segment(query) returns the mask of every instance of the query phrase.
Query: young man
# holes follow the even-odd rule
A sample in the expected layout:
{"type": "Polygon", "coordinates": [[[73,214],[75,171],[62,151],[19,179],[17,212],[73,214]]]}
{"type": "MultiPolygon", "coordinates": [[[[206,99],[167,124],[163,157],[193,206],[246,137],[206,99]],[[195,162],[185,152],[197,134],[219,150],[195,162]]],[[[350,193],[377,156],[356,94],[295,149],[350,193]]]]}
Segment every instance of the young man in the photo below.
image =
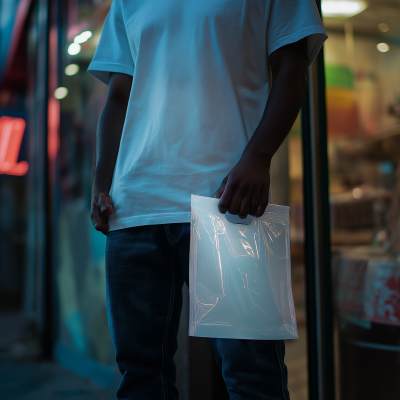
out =
{"type": "MultiPolygon", "coordinates": [[[[107,100],[97,125],[96,162],[92,192],[92,220],[96,229],[106,234],[107,308],[110,332],[116,352],[116,361],[122,377],[117,393],[117,399],[154,400],[178,399],[173,357],[177,348],[177,337],[182,301],[181,291],[184,280],[188,285],[188,276],[191,194],[219,197],[220,212],[261,217],[268,203],[270,162],[272,157],[288,133],[300,109],[307,88],[307,68],[316,56],[326,37],[314,0],[113,0],[97,50],[88,71],[109,86],[107,100]]],[[[283,341],[213,339],[214,352],[232,400],[289,399],[283,341]]]]}

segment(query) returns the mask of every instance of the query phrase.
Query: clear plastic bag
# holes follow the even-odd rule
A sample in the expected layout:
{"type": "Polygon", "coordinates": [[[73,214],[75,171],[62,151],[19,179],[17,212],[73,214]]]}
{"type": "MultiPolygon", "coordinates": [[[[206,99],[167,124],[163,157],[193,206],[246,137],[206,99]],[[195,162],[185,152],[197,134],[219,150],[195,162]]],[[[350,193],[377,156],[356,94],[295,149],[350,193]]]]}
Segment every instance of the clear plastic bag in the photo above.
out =
{"type": "Polygon", "coordinates": [[[192,195],[190,259],[190,311],[189,336],[243,339],[263,339],[270,340],[298,338],[296,319],[291,284],[289,226],[289,207],[269,204],[263,216],[256,218],[250,216],[245,220],[240,220],[239,217],[220,213],[218,209],[219,199],[192,195]]]}

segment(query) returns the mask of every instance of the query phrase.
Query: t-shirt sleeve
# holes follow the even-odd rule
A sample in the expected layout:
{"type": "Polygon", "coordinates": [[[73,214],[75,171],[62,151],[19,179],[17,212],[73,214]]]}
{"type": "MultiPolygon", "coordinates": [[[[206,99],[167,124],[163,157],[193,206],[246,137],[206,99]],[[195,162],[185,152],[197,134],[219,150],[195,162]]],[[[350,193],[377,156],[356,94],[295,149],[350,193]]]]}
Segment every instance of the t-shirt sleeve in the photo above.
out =
{"type": "Polygon", "coordinates": [[[296,42],[307,37],[307,46],[308,66],[312,63],[316,57],[324,42],[328,37],[324,28],[316,5],[315,0],[271,0],[271,3],[268,17],[267,28],[267,52],[269,57],[272,52],[285,45],[296,42]]]}
{"type": "Polygon", "coordinates": [[[119,4],[119,0],[114,0],[111,5],[109,13],[106,18],[98,46],[91,62],[88,68],[88,72],[104,83],[108,85],[110,72],[115,72],[124,73],[133,76],[134,72],[134,65],[122,15],[121,5],[119,4]]]}

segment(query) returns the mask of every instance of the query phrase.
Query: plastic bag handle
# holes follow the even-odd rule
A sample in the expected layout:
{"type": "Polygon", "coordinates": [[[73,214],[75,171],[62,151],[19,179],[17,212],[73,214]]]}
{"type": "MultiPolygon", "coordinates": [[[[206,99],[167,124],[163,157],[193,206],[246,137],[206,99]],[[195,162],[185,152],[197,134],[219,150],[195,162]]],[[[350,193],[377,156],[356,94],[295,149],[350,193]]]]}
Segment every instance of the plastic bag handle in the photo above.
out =
{"type": "Polygon", "coordinates": [[[250,215],[243,219],[241,218],[237,215],[230,214],[228,210],[225,214],[226,219],[231,223],[238,224],[248,225],[253,221],[254,217],[250,215]]]}
{"type": "MultiPolygon", "coordinates": [[[[250,215],[249,215],[244,219],[242,219],[237,215],[230,214],[228,210],[225,215],[227,220],[232,223],[237,224],[249,225],[253,221],[254,217],[250,215]]],[[[271,203],[271,197],[272,199],[271,192],[271,185],[269,188],[269,203],[271,203]]]]}

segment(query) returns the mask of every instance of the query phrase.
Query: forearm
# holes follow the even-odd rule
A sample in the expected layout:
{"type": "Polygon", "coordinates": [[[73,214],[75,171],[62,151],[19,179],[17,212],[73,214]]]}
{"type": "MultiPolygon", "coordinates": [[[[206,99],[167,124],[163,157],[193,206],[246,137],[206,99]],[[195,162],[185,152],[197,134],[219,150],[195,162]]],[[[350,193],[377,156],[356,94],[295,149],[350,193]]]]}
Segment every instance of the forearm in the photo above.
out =
{"type": "Polygon", "coordinates": [[[278,149],[291,129],[300,109],[306,93],[307,87],[307,73],[303,68],[298,68],[294,65],[289,65],[284,68],[281,68],[275,77],[265,109],[264,113],[259,125],[244,151],[243,156],[258,157],[268,163],[270,163],[272,157],[278,149]]]}
{"type": "Polygon", "coordinates": [[[120,143],[126,112],[126,106],[111,99],[107,100],[98,122],[96,137],[96,157],[92,189],[92,195],[104,192],[108,193],[110,189],[120,143]]]}

